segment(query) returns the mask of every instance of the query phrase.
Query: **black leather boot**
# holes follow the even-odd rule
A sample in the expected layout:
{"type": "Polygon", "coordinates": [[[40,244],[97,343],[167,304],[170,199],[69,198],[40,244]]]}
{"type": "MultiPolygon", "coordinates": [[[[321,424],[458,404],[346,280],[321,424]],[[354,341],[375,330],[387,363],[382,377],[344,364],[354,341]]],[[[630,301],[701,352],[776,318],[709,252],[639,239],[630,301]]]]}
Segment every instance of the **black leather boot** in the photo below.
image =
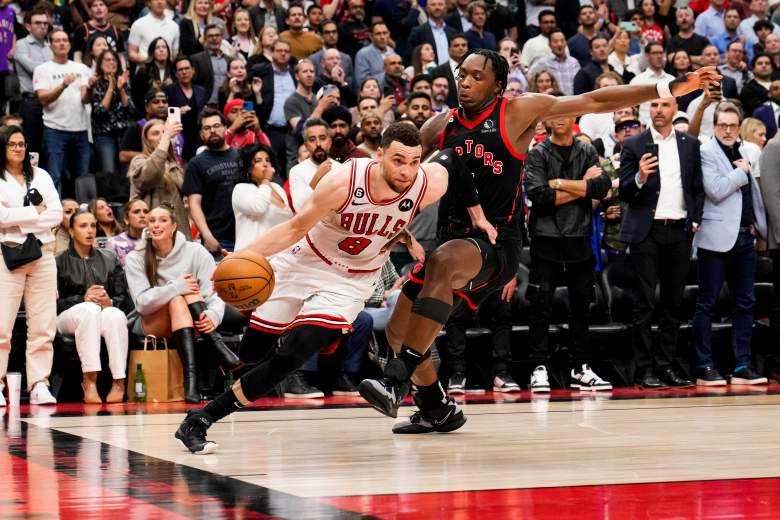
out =
{"type": "MultiPolygon", "coordinates": [[[[235,353],[229,349],[218,332],[215,330],[207,334],[203,334],[213,345],[221,361],[221,363],[226,370],[231,371],[243,366],[241,359],[235,353]]],[[[193,303],[187,304],[193,320],[199,320],[203,312],[207,310],[207,307],[203,301],[199,301],[193,303]]]]}
{"type": "Polygon", "coordinates": [[[201,399],[197,384],[197,378],[195,361],[194,328],[184,328],[174,331],[174,337],[181,359],[183,367],[184,379],[185,401],[188,403],[199,403],[201,399]]]}

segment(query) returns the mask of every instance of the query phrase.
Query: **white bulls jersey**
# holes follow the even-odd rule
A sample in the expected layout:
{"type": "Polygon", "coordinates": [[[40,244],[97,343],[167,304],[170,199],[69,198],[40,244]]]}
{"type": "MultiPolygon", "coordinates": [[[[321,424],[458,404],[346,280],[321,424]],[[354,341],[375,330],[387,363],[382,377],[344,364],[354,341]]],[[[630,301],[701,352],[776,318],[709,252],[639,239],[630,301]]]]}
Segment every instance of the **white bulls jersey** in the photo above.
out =
{"type": "Polygon", "coordinates": [[[420,168],[415,179],[407,190],[391,200],[380,202],[372,197],[369,176],[371,172],[380,167],[379,163],[371,159],[352,159],[351,164],[350,196],[343,206],[314,226],[305,238],[314,252],[326,263],[355,273],[379,270],[388,258],[390,251],[380,254],[381,250],[406,227],[417,213],[427,187],[427,177],[424,171],[420,168]]]}

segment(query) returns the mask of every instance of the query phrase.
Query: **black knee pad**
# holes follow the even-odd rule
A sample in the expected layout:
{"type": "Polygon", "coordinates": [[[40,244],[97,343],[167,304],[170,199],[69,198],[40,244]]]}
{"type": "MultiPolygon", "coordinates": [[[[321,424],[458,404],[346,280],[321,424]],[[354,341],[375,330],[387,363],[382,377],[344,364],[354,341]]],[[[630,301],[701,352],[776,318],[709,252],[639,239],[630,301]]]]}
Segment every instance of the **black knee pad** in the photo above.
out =
{"type": "Polygon", "coordinates": [[[414,313],[437,322],[443,325],[446,324],[452,309],[452,305],[439,299],[431,298],[417,298],[412,305],[412,310],[414,313]]]}
{"type": "Polygon", "coordinates": [[[419,294],[422,289],[423,285],[415,282],[411,280],[407,280],[402,286],[401,289],[402,293],[413,302],[416,300],[419,294]]]}

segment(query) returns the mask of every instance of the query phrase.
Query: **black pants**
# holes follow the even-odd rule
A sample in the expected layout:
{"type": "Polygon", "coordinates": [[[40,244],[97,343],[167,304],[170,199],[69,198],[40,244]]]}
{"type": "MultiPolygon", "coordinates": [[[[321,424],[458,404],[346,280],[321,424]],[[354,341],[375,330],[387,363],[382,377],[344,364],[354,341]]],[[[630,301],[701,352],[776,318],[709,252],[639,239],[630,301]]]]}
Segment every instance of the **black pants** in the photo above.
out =
{"type": "Polygon", "coordinates": [[[630,246],[630,257],[636,276],[636,284],[634,290],[633,333],[633,344],[636,367],[639,373],[656,367],[661,368],[671,365],[673,360],[678,337],[680,321],[679,312],[688,272],[691,249],[691,238],[684,228],[684,222],[678,222],[667,225],[660,221],[655,221],[649,235],[644,241],[630,246]],[[659,319],[657,348],[653,348],[651,329],[652,321],[656,306],[659,319]],[[656,297],[656,286],[660,286],[660,302],[656,297]]]}
{"type": "MultiPolygon", "coordinates": [[[[508,363],[511,358],[511,344],[512,322],[511,303],[501,301],[501,291],[496,291],[488,297],[480,306],[478,311],[479,321],[481,326],[491,329],[493,336],[493,371],[494,375],[506,373],[508,369],[508,363]]],[[[446,326],[449,364],[453,372],[466,372],[466,329],[475,324],[475,314],[467,305],[461,305],[451,317],[446,326]]]]}
{"type": "Polygon", "coordinates": [[[772,279],[773,285],[773,297],[771,313],[771,325],[774,341],[775,348],[780,350],[780,249],[769,249],[769,255],[773,263],[772,279]]]}
{"type": "Polygon", "coordinates": [[[278,167],[275,174],[283,183],[288,177],[288,167],[286,141],[287,130],[280,127],[269,127],[264,130],[270,141],[275,152],[278,167]]]}
{"type": "Polygon", "coordinates": [[[19,111],[23,121],[23,129],[26,139],[28,152],[40,152],[42,143],[43,133],[43,108],[39,101],[33,96],[29,96],[25,94],[22,100],[19,111]]]}
{"type": "Polygon", "coordinates": [[[554,293],[557,286],[565,284],[568,288],[569,304],[569,348],[578,371],[581,364],[588,363],[591,356],[588,333],[589,307],[593,299],[594,270],[592,257],[585,261],[572,263],[560,263],[544,259],[533,254],[533,248],[529,277],[528,299],[531,304],[531,310],[529,326],[530,340],[530,359],[535,364],[546,364],[549,358],[549,330],[552,314],[554,293]]]}

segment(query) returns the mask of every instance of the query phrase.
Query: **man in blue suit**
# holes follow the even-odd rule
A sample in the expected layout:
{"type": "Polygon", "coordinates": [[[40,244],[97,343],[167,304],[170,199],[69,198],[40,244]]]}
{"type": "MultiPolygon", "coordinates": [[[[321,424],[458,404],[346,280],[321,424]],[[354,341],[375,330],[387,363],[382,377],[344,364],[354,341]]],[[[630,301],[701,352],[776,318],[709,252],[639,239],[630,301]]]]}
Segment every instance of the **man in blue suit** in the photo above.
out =
{"type": "Polygon", "coordinates": [[[765,211],[758,184],[751,173],[750,166],[737,142],[742,118],[741,111],[733,104],[726,102],[718,105],[714,117],[714,138],[701,147],[703,183],[706,195],[700,228],[694,239],[694,246],[698,247],[699,291],[693,323],[697,386],[721,386],[727,383],[714,366],[711,347],[712,311],[725,280],[735,304],[732,320],[733,345],[736,364],[731,380],[731,384],[765,384],[767,380],[751,368],[751,348],[754,296],[754,282],[756,266],[755,235],[766,237],[767,231],[765,211]]]}
{"type": "Polygon", "coordinates": [[[636,274],[635,303],[633,314],[633,344],[636,367],[635,382],[639,387],[652,389],[689,386],[694,384],[673,365],[680,320],[678,316],[689,265],[692,233],[697,231],[701,219],[704,195],[703,191],[699,142],[695,137],[673,130],[673,119],[678,107],[676,98],[665,98],[652,101],[650,111],[652,125],[649,130],[624,142],[620,170],[620,198],[627,203],[618,239],[629,244],[630,257],[636,274]],[[656,306],[660,317],[657,348],[653,348],[651,325],[656,306]],[[660,303],[656,297],[656,285],[660,285],[660,303]],[[651,154],[653,144],[658,146],[658,155],[651,154]]]}
{"type": "Polygon", "coordinates": [[[780,80],[775,80],[770,84],[769,95],[769,100],[766,104],[755,109],[753,117],[762,121],[766,128],[766,136],[767,140],[771,140],[777,132],[778,128],[778,118],[780,115],[780,80]]]}

